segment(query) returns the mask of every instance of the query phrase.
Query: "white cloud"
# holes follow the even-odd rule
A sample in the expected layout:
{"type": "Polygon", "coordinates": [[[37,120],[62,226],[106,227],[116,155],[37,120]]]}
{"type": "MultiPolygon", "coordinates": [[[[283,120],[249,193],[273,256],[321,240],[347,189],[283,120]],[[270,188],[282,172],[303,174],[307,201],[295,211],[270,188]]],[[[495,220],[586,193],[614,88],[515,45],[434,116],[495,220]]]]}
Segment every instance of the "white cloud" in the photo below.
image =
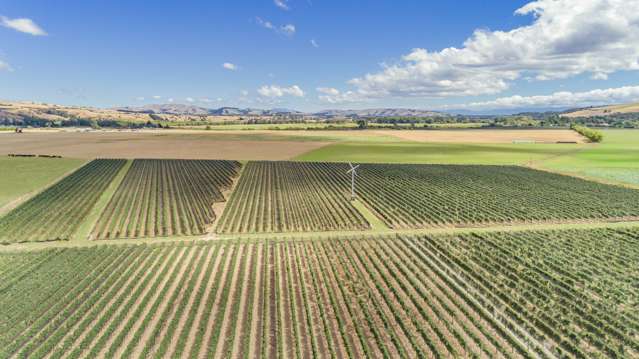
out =
{"type": "Polygon", "coordinates": [[[201,98],[200,97],[199,102],[206,103],[211,103],[214,101],[208,98],[201,98]]]}
{"type": "Polygon", "coordinates": [[[317,43],[315,39],[311,39],[310,42],[313,47],[318,48],[319,48],[319,44],[317,43]]]}
{"type": "Polygon", "coordinates": [[[297,97],[304,97],[305,93],[299,86],[295,85],[288,87],[282,87],[275,85],[266,86],[266,85],[261,87],[256,91],[262,96],[272,98],[282,97],[286,95],[297,97]]]}
{"type": "Polygon", "coordinates": [[[184,99],[188,102],[191,103],[195,102],[195,98],[194,100],[192,97],[188,97],[184,99]]]}
{"type": "Polygon", "coordinates": [[[316,90],[320,93],[333,96],[338,96],[340,93],[340,91],[334,88],[320,87],[316,88],[316,90]]]}
{"type": "Polygon", "coordinates": [[[287,0],[274,0],[274,4],[281,9],[285,10],[289,10],[290,8],[287,3],[289,1],[287,0]]]}
{"type": "Polygon", "coordinates": [[[152,98],[158,100],[162,98],[162,96],[156,95],[151,97],[154,97],[152,98]]]}
{"type": "Polygon", "coordinates": [[[137,97],[136,100],[139,101],[144,101],[145,99],[145,97],[137,97]]]}
{"type": "Polygon", "coordinates": [[[531,2],[516,10],[515,15],[532,15],[531,24],[508,31],[477,30],[463,44],[460,48],[452,47],[437,51],[418,48],[403,56],[399,63],[387,66],[380,71],[350,80],[349,84],[355,87],[354,96],[364,98],[407,97],[433,98],[438,97],[496,94],[507,89],[514,80],[528,78],[534,81],[561,79],[587,73],[594,79],[605,79],[609,74],[622,70],[639,70],[639,1],[617,0],[538,0],[531,2]]]}
{"type": "Polygon", "coordinates": [[[219,97],[216,99],[218,102],[222,102],[223,100],[223,98],[219,97]]]}
{"type": "Polygon", "coordinates": [[[0,25],[21,32],[29,34],[35,36],[45,36],[48,34],[43,29],[30,19],[24,18],[11,19],[4,16],[0,16],[0,25]]]}
{"type": "Polygon", "coordinates": [[[566,91],[556,92],[550,95],[524,96],[518,96],[502,97],[491,101],[475,102],[457,105],[448,105],[444,107],[448,109],[492,110],[500,109],[555,108],[585,107],[588,106],[614,104],[639,101],[639,86],[627,86],[617,88],[599,89],[583,92],[572,92],[566,91]]]}
{"type": "Polygon", "coordinates": [[[258,17],[255,18],[257,24],[265,28],[284,35],[288,36],[292,36],[296,33],[296,29],[295,25],[291,24],[282,25],[278,27],[271,22],[258,17]]]}
{"type": "Polygon", "coordinates": [[[233,64],[234,63],[225,62],[222,66],[224,67],[222,68],[232,71],[234,71],[238,69],[237,65],[233,64]]]}
{"type": "Polygon", "coordinates": [[[342,92],[337,89],[328,87],[319,87],[315,90],[320,93],[318,97],[322,102],[333,104],[343,103],[350,102],[364,102],[368,100],[368,99],[352,91],[348,91],[342,92]]]}
{"type": "Polygon", "coordinates": [[[294,35],[296,31],[296,27],[295,26],[291,24],[287,24],[280,27],[280,32],[288,36],[290,36],[294,35]]]}
{"type": "Polygon", "coordinates": [[[172,103],[174,102],[174,99],[173,98],[169,98],[167,101],[167,102],[172,103]]]}
{"type": "Polygon", "coordinates": [[[249,92],[246,90],[242,90],[241,93],[241,95],[245,97],[249,95],[249,92]]]}
{"type": "Polygon", "coordinates": [[[275,27],[270,21],[263,20],[262,18],[258,17],[256,17],[256,20],[257,24],[263,27],[274,31],[275,27]]]}

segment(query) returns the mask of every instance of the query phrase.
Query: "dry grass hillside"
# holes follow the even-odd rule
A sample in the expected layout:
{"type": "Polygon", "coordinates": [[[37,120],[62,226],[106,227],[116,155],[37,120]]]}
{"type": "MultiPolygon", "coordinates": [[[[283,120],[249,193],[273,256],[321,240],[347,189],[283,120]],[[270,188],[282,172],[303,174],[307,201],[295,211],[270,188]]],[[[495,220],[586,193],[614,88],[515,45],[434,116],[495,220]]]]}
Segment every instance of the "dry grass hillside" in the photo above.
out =
{"type": "Polygon", "coordinates": [[[562,115],[562,116],[571,118],[580,117],[605,116],[620,114],[635,113],[639,113],[639,103],[633,103],[629,104],[615,105],[587,108],[581,109],[571,112],[562,115]]]}
{"type": "Polygon", "coordinates": [[[61,121],[78,119],[89,120],[105,120],[135,122],[146,122],[153,119],[171,122],[181,122],[204,121],[211,122],[232,121],[239,120],[238,116],[189,115],[167,114],[154,114],[152,119],[150,114],[146,113],[125,111],[113,109],[104,109],[88,107],[65,106],[52,104],[47,104],[28,102],[14,102],[0,101],[0,119],[9,119],[13,120],[30,119],[38,119],[50,121],[61,121]]]}

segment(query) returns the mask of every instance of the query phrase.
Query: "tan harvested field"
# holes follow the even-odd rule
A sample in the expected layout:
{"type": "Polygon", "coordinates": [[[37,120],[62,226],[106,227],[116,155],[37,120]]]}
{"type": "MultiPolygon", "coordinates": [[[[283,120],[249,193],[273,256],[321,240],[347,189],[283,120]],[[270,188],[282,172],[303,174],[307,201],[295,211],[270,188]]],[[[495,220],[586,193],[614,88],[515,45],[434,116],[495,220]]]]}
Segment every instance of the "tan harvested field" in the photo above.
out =
{"type": "Polygon", "coordinates": [[[285,137],[266,134],[221,133],[210,131],[143,131],[135,132],[127,131],[91,132],[32,131],[21,134],[7,133],[0,135],[0,155],[15,154],[49,154],[75,158],[116,158],[203,159],[262,160],[283,160],[293,158],[301,154],[322,147],[330,142],[320,141],[306,141],[293,138],[289,140],[285,137]]]}
{"type": "Polygon", "coordinates": [[[531,141],[544,143],[571,142],[585,143],[584,138],[573,131],[568,129],[550,130],[521,130],[499,129],[465,129],[461,130],[437,130],[391,131],[387,130],[369,131],[374,133],[394,136],[400,139],[405,140],[423,142],[458,143],[502,143],[525,142],[531,141]]]}

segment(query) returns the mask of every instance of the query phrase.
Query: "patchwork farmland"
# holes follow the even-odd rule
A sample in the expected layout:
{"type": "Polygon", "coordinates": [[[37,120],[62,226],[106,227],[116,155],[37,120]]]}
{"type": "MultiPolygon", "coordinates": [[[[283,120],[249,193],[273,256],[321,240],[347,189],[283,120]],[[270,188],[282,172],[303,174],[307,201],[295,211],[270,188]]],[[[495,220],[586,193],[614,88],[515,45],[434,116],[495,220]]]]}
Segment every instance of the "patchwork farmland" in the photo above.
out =
{"type": "Polygon", "coordinates": [[[638,279],[639,229],[599,229],[432,236],[348,237],[329,239],[274,241],[232,241],[58,249],[19,254],[0,254],[0,357],[274,357],[380,357],[412,357],[423,356],[456,357],[631,357],[639,355],[637,333],[639,292],[629,284],[638,279]]]}
{"type": "MultiPolygon", "coordinates": [[[[639,218],[639,191],[521,167],[507,166],[362,164],[358,171],[357,196],[381,220],[389,227],[397,229],[478,226],[580,220],[606,220],[639,218]]],[[[352,230],[367,228],[367,223],[349,203],[351,179],[347,173],[348,165],[339,163],[249,162],[241,179],[217,228],[218,233],[290,232],[352,230]]]]}
{"type": "Polygon", "coordinates": [[[223,192],[230,189],[234,178],[239,172],[240,164],[235,161],[191,160],[135,160],[95,226],[92,236],[96,239],[129,238],[203,234],[216,218],[212,207],[214,203],[225,201],[223,192]]]}
{"type": "Polygon", "coordinates": [[[513,166],[362,164],[357,173],[357,201],[351,203],[349,165],[340,163],[250,162],[211,160],[94,160],[0,218],[1,247],[0,262],[0,358],[221,357],[419,357],[544,358],[639,357],[639,290],[632,284],[639,281],[639,229],[633,221],[639,217],[639,191],[513,166]]]}

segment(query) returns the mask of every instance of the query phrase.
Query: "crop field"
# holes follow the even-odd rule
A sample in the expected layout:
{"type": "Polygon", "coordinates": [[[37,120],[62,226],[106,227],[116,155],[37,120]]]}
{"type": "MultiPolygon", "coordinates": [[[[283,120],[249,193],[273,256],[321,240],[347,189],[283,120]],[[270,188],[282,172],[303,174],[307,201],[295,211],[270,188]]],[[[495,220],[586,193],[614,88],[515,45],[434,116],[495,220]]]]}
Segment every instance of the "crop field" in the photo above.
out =
{"type": "Polygon", "coordinates": [[[61,240],[67,240],[71,238],[85,217],[90,211],[104,190],[111,182],[125,164],[126,160],[100,159],[92,161],[57,183],[0,218],[0,243],[5,244],[16,242],[61,240]]]}
{"type": "Polygon", "coordinates": [[[212,205],[217,202],[226,201],[222,192],[231,188],[233,179],[239,173],[240,163],[235,161],[195,160],[135,160],[95,226],[92,237],[98,239],[151,237],[181,235],[192,235],[205,233],[216,217],[212,205]]]}
{"type": "Polygon", "coordinates": [[[0,157],[0,193],[0,213],[6,212],[5,209],[13,209],[8,207],[29,195],[53,183],[68,173],[78,168],[86,162],[84,160],[60,158],[35,158],[13,157],[0,157]]]}
{"type": "Polygon", "coordinates": [[[545,221],[586,220],[597,220],[633,218],[639,217],[639,190],[618,187],[521,167],[502,166],[452,165],[399,165],[363,164],[358,173],[357,194],[388,226],[395,228],[417,228],[445,226],[489,225],[499,223],[525,223],[545,221]]]}
{"type": "Polygon", "coordinates": [[[350,182],[346,184],[348,166],[343,164],[279,162],[249,162],[244,170],[239,182],[233,193],[217,226],[217,233],[287,232],[346,230],[368,229],[369,225],[362,215],[350,202],[350,182]]]}
{"type": "Polygon", "coordinates": [[[639,229],[574,230],[472,234],[423,237],[360,237],[310,240],[178,243],[45,250],[36,252],[0,254],[0,357],[40,358],[147,357],[382,357],[594,357],[599,356],[636,357],[639,353],[637,304],[639,291],[633,284],[639,279],[639,229]]]}
{"type": "Polygon", "coordinates": [[[478,300],[483,301],[496,317],[504,318],[513,332],[525,333],[530,347],[540,356],[547,352],[556,356],[595,357],[639,357],[639,288],[635,285],[639,279],[639,230],[602,230],[548,231],[527,232],[516,234],[467,235],[403,240],[417,247],[421,254],[437,258],[454,278],[472,290],[478,300]]]}

